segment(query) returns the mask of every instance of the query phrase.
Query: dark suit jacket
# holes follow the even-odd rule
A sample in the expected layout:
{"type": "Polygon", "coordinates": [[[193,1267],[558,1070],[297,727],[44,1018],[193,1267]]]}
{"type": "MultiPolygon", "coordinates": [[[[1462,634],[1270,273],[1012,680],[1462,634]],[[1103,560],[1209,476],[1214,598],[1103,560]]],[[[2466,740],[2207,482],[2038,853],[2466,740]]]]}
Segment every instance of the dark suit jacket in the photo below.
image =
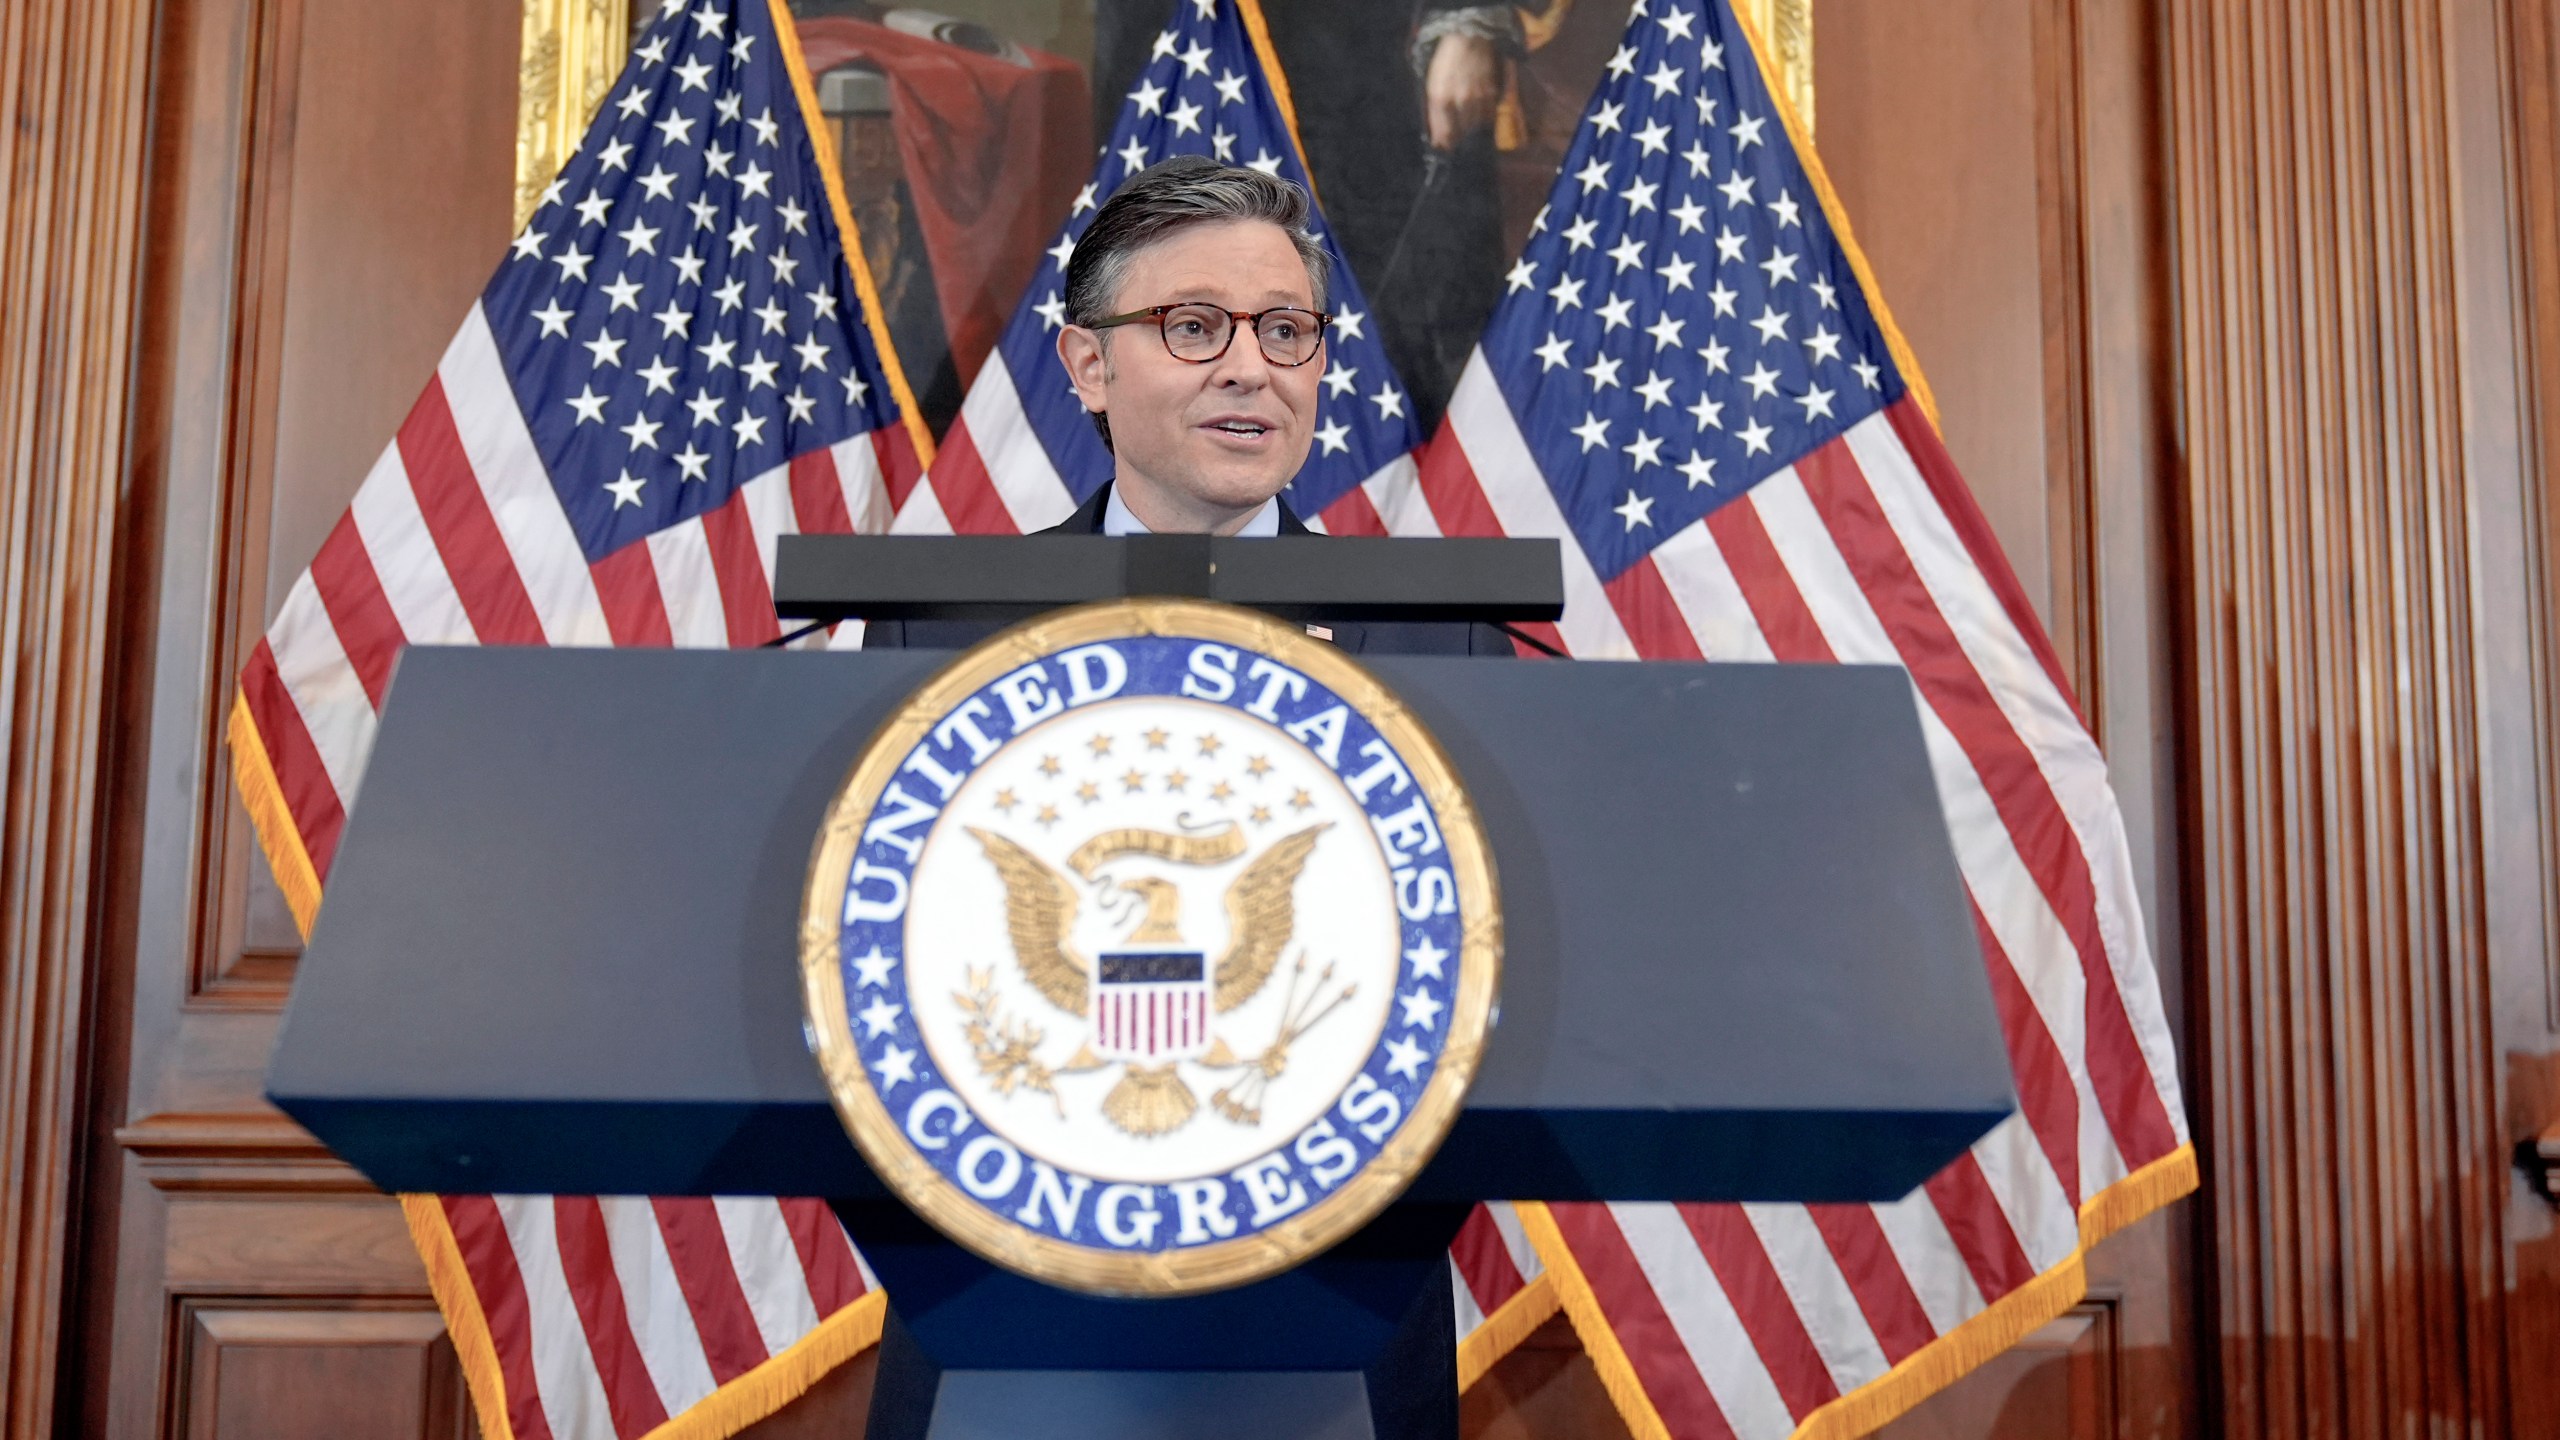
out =
{"type": "MultiPolygon", "coordinates": [[[[1346,652],[1375,654],[1512,656],[1517,653],[1512,641],[1492,625],[1463,622],[1378,622],[1318,621],[1332,631],[1331,642],[1346,652]]],[[[994,622],[957,620],[875,621],[866,626],[864,648],[962,649],[975,644],[1004,627],[994,622]]],[[[1100,535],[1111,489],[1107,481],[1066,521],[1039,534],[1100,535]]],[[[1313,534],[1283,501],[1280,508],[1280,531],[1284,536],[1313,534]]]]}

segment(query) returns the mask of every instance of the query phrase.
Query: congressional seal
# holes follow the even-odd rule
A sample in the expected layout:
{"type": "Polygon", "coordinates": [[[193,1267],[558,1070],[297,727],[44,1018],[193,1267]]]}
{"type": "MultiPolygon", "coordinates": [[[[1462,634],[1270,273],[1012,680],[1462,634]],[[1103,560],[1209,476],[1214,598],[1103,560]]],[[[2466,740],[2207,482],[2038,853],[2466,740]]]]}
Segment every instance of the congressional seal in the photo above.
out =
{"type": "Polygon", "coordinates": [[[1089,1293],[1166,1297],[1241,1285],[1286,1269],[1359,1229],[1409,1183],[1443,1138],[1474,1075],[1495,1005],[1501,940],[1493,860],[1456,772],[1423,726],[1376,678],[1334,647],[1259,613],[1205,602],[1131,600],[1060,611],[987,639],[930,680],[886,722],[848,773],[817,837],[804,901],[802,966],[811,1036],[840,1113],[869,1164],[904,1201],[957,1242],[1021,1274],[1089,1293]]]}

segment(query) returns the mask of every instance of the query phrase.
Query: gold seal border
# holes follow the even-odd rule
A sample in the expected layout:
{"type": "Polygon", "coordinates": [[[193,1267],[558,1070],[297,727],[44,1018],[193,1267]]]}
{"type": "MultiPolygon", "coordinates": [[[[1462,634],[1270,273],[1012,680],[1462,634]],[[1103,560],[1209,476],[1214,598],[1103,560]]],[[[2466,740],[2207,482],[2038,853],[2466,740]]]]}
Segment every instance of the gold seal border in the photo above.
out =
{"type": "Polygon", "coordinates": [[[1044,615],[993,635],[937,672],[881,725],[849,770],[819,829],[804,893],[801,958],[806,1013],[835,1106],[866,1161],[895,1194],[943,1233],[994,1264],[1063,1288],[1116,1297],[1163,1297],[1199,1294],[1245,1285],[1289,1269],[1357,1231],[1406,1189],[1443,1142],[1478,1068],[1498,989],[1502,942],[1496,869],[1475,812],[1444,749],[1392,691],[1339,649],[1255,611],[1207,601],[1142,599],[1098,602],[1044,615]],[[1307,673],[1363,715],[1392,744],[1435,811],[1459,893],[1462,972],[1433,1076],[1393,1137],[1358,1175],[1288,1219],[1250,1236],[1148,1254],[1115,1254],[1040,1235],[999,1218],[917,1154],[873,1086],[850,1030],[839,943],[844,892],[864,825],[899,765],[954,704],[1005,673],[1078,644],[1153,636],[1235,644],[1307,673]]]}

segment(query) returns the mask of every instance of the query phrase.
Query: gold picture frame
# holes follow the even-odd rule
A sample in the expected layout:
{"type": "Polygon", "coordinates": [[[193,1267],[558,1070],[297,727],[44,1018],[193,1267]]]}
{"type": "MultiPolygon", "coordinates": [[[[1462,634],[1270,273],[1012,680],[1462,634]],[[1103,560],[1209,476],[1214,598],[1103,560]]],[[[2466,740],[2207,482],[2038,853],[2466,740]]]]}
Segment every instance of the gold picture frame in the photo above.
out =
{"type": "Polygon", "coordinates": [[[519,61],[519,97],[514,216],[518,229],[530,218],[544,189],[576,147],[588,123],[618,77],[626,56],[630,31],[630,0],[524,0],[519,61]]]}
{"type": "MultiPolygon", "coordinates": [[[[520,54],[520,84],[514,214],[519,228],[529,219],[542,192],[576,144],[619,73],[630,33],[631,0],[523,0],[520,54]]],[[[1814,113],[1812,0],[1735,0],[1772,52],[1768,58],[1807,135],[1812,133],[1814,113]]]]}
{"type": "Polygon", "coordinates": [[[1735,0],[1745,18],[1769,50],[1768,61],[1776,73],[1778,83],[1808,137],[1813,134],[1814,112],[1812,0],[1735,0]]]}

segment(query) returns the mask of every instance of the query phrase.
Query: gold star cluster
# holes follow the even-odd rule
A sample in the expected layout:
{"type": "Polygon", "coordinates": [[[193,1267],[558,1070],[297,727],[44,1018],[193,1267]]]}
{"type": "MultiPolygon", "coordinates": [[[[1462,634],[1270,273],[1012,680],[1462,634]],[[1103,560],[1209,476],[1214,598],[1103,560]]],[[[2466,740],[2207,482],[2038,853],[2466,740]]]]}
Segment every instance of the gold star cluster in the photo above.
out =
{"type": "Polygon", "coordinates": [[[1271,778],[1276,768],[1267,753],[1241,752],[1215,729],[1183,734],[1155,725],[1139,731],[1100,725],[1080,738],[1041,753],[1033,774],[1017,785],[1000,788],[992,798],[993,809],[1007,818],[1023,818],[1047,830],[1082,808],[1099,804],[1105,795],[1167,794],[1207,803],[1211,814],[1264,828],[1282,817],[1312,810],[1316,800],[1306,788],[1280,785],[1271,778]]]}

